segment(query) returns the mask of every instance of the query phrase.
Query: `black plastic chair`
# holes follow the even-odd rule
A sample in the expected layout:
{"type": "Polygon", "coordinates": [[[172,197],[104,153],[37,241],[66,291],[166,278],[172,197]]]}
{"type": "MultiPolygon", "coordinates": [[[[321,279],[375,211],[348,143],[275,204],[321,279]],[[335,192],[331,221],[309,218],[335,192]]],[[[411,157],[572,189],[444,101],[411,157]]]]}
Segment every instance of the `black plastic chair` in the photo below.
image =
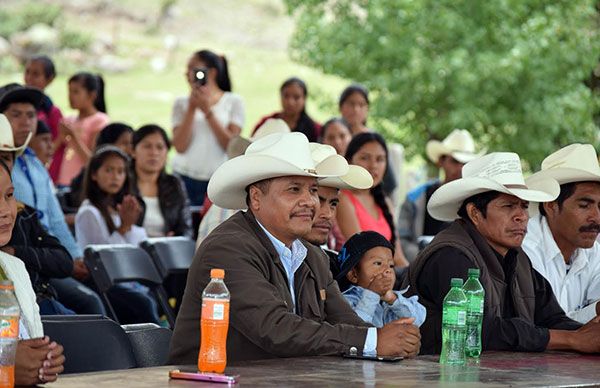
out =
{"type": "Polygon", "coordinates": [[[137,367],[136,358],[129,339],[125,331],[119,324],[105,317],[93,315],[89,316],[41,316],[45,334],[63,346],[65,358],[64,373],[79,373],[133,368],[137,367]]]}
{"type": "Polygon", "coordinates": [[[136,281],[150,288],[156,299],[166,316],[170,326],[174,328],[175,317],[168,303],[167,297],[162,285],[163,280],[151,258],[143,249],[132,245],[124,244],[122,245],[89,245],[84,252],[84,260],[97,287],[111,317],[118,322],[118,318],[114,311],[107,294],[108,290],[115,284],[127,282],[136,281]]]}
{"type": "Polygon", "coordinates": [[[158,238],[150,238],[142,242],[140,245],[152,257],[157,268],[163,279],[163,285],[169,296],[175,298],[175,304],[173,308],[174,315],[177,315],[184,293],[187,277],[188,270],[193,260],[195,252],[195,244],[193,240],[185,237],[162,237],[158,238]]]}
{"type": "Polygon", "coordinates": [[[149,367],[166,365],[168,360],[169,346],[172,335],[172,330],[161,327],[153,323],[144,323],[138,324],[122,325],[129,339],[136,361],[137,367],[149,367]]]}
{"type": "Polygon", "coordinates": [[[173,274],[186,274],[192,262],[195,252],[195,244],[193,240],[183,237],[160,237],[158,238],[150,238],[142,242],[140,245],[152,258],[157,268],[163,279],[173,274]]]}

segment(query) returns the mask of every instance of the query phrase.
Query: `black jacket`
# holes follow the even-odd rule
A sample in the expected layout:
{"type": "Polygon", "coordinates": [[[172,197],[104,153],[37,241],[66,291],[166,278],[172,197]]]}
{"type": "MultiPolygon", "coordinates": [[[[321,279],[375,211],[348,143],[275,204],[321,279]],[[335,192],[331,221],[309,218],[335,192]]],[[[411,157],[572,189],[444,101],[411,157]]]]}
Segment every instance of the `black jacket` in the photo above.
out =
{"type": "MultiPolygon", "coordinates": [[[[178,177],[168,174],[163,171],[159,176],[158,181],[158,199],[161,212],[165,222],[165,227],[164,234],[171,232],[176,236],[192,237],[193,235],[191,216],[187,194],[183,183],[178,177]]],[[[137,185],[137,177],[133,168],[131,174],[133,185],[133,193],[139,200],[143,210],[136,224],[142,227],[145,215],[146,206],[139,192],[137,185]]]]}
{"type": "Polygon", "coordinates": [[[509,250],[505,258],[495,251],[471,223],[457,220],[436,236],[428,247],[423,250],[409,269],[408,279],[410,287],[408,294],[419,294],[419,300],[427,309],[427,319],[421,327],[422,341],[421,354],[439,353],[441,349],[441,335],[443,300],[449,289],[451,278],[457,277],[465,279],[469,268],[479,268],[481,272],[480,280],[485,290],[485,299],[482,338],[483,350],[526,351],[544,351],[549,341],[549,329],[576,330],[582,325],[567,317],[557,301],[547,280],[532,268],[529,258],[521,248],[509,250]]]}
{"type": "Polygon", "coordinates": [[[15,249],[15,256],[23,261],[30,277],[34,289],[37,296],[55,296],[48,283],[49,278],[63,278],[71,276],[73,271],[73,260],[69,253],[61,244],[58,239],[48,233],[40,223],[35,209],[20,203],[11,239],[7,245],[15,249]]]}

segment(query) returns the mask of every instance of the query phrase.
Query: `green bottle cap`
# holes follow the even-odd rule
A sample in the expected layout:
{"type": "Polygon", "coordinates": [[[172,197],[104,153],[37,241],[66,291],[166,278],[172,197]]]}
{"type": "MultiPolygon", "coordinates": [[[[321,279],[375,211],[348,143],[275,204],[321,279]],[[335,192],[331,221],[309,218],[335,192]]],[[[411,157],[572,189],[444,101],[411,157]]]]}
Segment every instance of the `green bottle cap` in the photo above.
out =
{"type": "Polygon", "coordinates": [[[480,270],[477,268],[469,268],[468,271],[468,276],[471,277],[475,277],[479,278],[480,274],[480,270]]]}
{"type": "Polygon", "coordinates": [[[452,278],[451,281],[451,287],[462,287],[463,285],[463,279],[459,278],[452,278]]]}

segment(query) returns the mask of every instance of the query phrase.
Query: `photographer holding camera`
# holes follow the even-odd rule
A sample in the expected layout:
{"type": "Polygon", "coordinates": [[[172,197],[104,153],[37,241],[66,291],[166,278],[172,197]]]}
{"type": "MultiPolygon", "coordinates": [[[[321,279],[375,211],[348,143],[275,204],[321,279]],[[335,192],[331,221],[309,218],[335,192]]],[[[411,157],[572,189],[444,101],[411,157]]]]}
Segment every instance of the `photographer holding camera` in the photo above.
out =
{"type": "Polygon", "coordinates": [[[181,177],[185,185],[192,205],[198,206],[203,204],[208,182],[213,173],[227,158],[225,150],[230,139],[240,134],[245,116],[243,100],[239,95],[231,93],[231,86],[226,58],[207,50],[202,50],[193,54],[187,64],[186,77],[191,89],[189,96],[178,98],[175,102],[172,115],[173,133],[172,143],[177,152],[172,161],[173,171],[181,177]]]}

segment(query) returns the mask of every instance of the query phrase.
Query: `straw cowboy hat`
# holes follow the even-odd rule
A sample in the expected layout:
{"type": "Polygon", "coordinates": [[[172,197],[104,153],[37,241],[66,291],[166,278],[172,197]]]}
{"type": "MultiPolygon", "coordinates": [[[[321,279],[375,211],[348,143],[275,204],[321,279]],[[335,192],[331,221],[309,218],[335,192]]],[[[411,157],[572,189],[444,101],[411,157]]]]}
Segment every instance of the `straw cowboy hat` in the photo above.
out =
{"type": "MultiPolygon", "coordinates": [[[[347,174],[337,177],[331,177],[319,179],[319,186],[341,189],[368,189],[372,187],[373,183],[373,179],[370,173],[362,167],[355,165],[350,165],[347,174]]],[[[337,154],[336,150],[332,146],[318,143],[310,143],[311,153],[313,159],[315,163],[319,163],[331,156],[337,154]]]]}
{"type": "Polygon", "coordinates": [[[426,153],[429,159],[434,163],[438,163],[441,156],[445,155],[449,155],[459,162],[466,163],[479,157],[486,152],[475,153],[475,143],[470,133],[464,129],[454,129],[443,141],[431,140],[426,144],[426,153]]]}
{"type": "Polygon", "coordinates": [[[302,176],[320,178],[341,176],[348,173],[348,165],[345,159],[338,155],[332,155],[317,163],[312,159],[308,140],[304,134],[297,132],[290,133],[277,133],[269,135],[255,141],[249,146],[244,155],[228,160],[217,169],[209,181],[207,192],[210,199],[213,203],[223,208],[234,209],[247,209],[246,200],[246,187],[251,184],[266,179],[287,176],[302,176]]]}
{"type": "Polygon", "coordinates": [[[248,139],[241,136],[237,136],[231,139],[228,144],[226,149],[226,153],[229,159],[242,155],[253,141],[274,133],[289,133],[291,131],[285,121],[281,119],[272,118],[265,121],[256,131],[253,136],[248,139]]]}
{"type": "Polygon", "coordinates": [[[556,180],[560,185],[568,183],[586,181],[600,181],[600,167],[597,154],[594,148],[591,144],[571,144],[551,154],[543,160],[540,171],[532,175],[529,179],[534,182],[540,179],[552,178],[556,180]]]}
{"type": "Polygon", "coordinates": [[[560,189],[558,183],[552,178],[539,179],[534,183],[525,180],[523,176],[519,157],[516,153],[508,152],[494,152],[465,164],[462,170],[462,178],[443,185],[434,192],[427,206],[428,211],[433,218],[444,221],[452,221],[458,218],[458,211],[464,200],[476,194],[491,191],[495,191],[512,195],[526,201],[541,202],[553,201],[558,196],[560,189]]]}
{"type": "Polygon", "coordinates": [[[0,151],[11,152],[15,152],[17,156],[23,153],[32,137],[32,133],[30,132],[26,140],[22,146],[18,147],[14,146],[14,139],[11,125],[5,115],[0,113],[0,151]]]}

